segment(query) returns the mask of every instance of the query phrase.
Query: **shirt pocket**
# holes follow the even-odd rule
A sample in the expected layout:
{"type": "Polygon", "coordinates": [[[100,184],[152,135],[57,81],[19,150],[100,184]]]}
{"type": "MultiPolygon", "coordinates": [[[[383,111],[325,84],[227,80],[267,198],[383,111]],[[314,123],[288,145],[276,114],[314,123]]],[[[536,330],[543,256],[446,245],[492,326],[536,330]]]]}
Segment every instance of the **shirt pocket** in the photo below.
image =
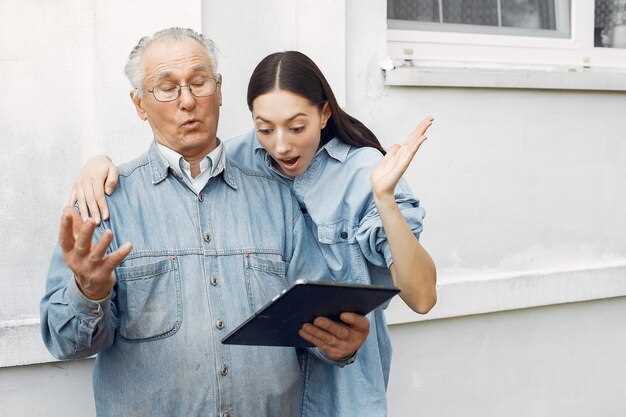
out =
{"type": "Polygon", "coordinates": [[[340,282],[345,282],[364,283],[369,281],[365,261],[356,240],[357,227],[345,218],[333,221],[317,224],[317,236],[320,248],[334,280],[340,282]]]}
{"type": "Polygon", "coordinates": [[[255,312],[262,306],[268,302],[288,286],[288,282],[286,276],[287,269],[286,264],[279,255],[249,253],[244,255],[244,275],[249,305],[251,312],[255,312]]]}
{"type": "Polygon", "coordinates": [[[146,264],[124,267],[118,267],[115,271],[118,282],[118,310],[120,318],[120,327],[119,332],[122,339],[135,342],[146,341],[168,337],[176,333],[182,323],[182,295],[178,260],[174,256],[146,264]]]}

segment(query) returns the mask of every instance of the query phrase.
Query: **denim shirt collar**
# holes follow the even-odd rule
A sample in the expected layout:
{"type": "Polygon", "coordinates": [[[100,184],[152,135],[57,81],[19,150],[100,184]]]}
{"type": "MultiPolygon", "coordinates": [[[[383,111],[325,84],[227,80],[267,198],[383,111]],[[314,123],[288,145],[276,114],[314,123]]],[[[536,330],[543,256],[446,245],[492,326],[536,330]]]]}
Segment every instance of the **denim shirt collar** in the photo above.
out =
{"type": "Polygon", "coordinates": [[[334,137],[318,150],[318,153],[324,150],[333,158],[342,163],[346,160],[351,147],[352,146],[342,141],[338,138],[334,137]]]}
{"type": "MultiPolygon", "coordinates": [[[[156,142],[153,141],[148,152],[148,159],[152,174],[152,182],[154,186],[164,180],[168,176],[169,170],[168,171],[169,166],[160,155],[156,142]]],[[[224,164],[223,177],[225,182],[233,189],[237,189],[237,182],[235,177],[232,172],[233,167],[232,167],[228,157],[224,156],[224,164]]]]}

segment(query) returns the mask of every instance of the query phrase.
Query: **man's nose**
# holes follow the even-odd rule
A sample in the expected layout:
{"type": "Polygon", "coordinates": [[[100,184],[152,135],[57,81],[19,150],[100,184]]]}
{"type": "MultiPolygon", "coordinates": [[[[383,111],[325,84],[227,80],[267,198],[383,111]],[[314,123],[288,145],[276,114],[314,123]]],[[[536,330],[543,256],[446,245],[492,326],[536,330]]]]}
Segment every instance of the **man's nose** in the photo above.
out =
{"type": "Polygon", "coordinates": [[[189,86],[180,86],[179,108],[182,109],[189,110],[194,108],[196,103],[196,99],[191,93],[189,86]]]}

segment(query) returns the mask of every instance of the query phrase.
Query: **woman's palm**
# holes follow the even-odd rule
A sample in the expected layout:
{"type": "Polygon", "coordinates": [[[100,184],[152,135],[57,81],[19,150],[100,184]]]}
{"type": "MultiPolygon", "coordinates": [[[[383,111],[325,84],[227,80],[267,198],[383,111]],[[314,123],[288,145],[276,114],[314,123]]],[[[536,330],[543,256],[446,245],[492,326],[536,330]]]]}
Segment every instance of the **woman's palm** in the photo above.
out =
{"type": "Polygon", "coordinates": [[[410,164],[417,151],[426,138],[425,133],[432,124],[433,121],[432,117],[427,117],[422,121],[408,137],[403,145],[394,144],[375,168],[371,176],[371,180],[374,193],[379,196],[387,194],[393,195],[396,185],[410,164]]]}

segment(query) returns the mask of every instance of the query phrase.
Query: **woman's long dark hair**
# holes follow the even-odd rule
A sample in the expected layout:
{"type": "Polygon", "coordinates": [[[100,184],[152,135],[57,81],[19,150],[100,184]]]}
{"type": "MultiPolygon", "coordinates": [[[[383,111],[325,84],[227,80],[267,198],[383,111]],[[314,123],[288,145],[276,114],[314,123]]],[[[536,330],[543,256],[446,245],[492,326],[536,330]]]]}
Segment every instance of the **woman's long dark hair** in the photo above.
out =
{"type": "Polygon", "coordinates": [[[254,70],[249,82],[246,101],[251,112],[253,102],[256,98],[277,88],[288,91],[306,98],[321,109],[327,101],[332,114],[321,134],[321,146],[336,137],[348,144],[358,147],[371,147],[377,149],[385,155],[385,152],[377,137],[361,122],[348,114],[340,108],[330,86],[318,66],[306,55],[297,51],[285,51],[271,54],[264,58],[254,70]]]}

